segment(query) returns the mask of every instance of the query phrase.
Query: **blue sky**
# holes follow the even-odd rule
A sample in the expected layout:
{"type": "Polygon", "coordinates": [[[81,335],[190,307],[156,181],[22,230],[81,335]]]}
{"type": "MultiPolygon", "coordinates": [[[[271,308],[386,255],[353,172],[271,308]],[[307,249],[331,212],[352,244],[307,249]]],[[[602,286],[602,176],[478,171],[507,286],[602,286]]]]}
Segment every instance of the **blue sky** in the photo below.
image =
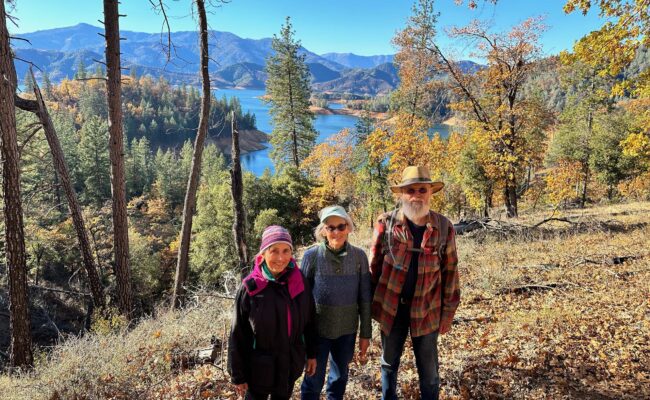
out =
{"type": "MultiPolygon", "coordinates": [[[[362,55],[391,54],[395,52],[390,39],[403,27],[411,12],[412,0],[332,0],[325,2],[298,0],[233,0],[217,8],[211,8],[208,17],[210,29],[231,32],[242,37],[255,39],[269,37],[278,32],[287,15],[291,16],[297,38],[301,40],[304,47],[318,54],[329,52],[351,52],[362,55]]],[[[455,5],[453,0],[437,0],[436,7],[440,13],[439,24],[442,47],[462,51],[460,45],[445,38],[442,32],[445,27],[465,24],[473,19],[489,20],[495,31],[506,31],[511,27],[529,17],[543,15],[548,29],[542,37],[543,49],[546,55],[556,54],[561,50],[570,49],[576,40],[600,26],[602,22],[593,11],[585,17],[578,13],[567,15],[562,12],[563,0],[499,0],[496,6],[482,3],[473,11],[464,6],[455,5]]],[[[99,26],[97,20],[102,18],[102,0],[17,0],[12,15],[18,18],[19,27],[11,26],[12,34],[73,25],[83,22],[99,26]]],[[[144,32],[162,32],[162,17],[154,13],[148,0],[122,0],[120,12],[128,16],[120,20],[120,29],[144,32]]],[[[196,30],[196,21],[192,18],[191,0],[165,0],[169,7],[170,23],[173,31],[196,30]]]]}

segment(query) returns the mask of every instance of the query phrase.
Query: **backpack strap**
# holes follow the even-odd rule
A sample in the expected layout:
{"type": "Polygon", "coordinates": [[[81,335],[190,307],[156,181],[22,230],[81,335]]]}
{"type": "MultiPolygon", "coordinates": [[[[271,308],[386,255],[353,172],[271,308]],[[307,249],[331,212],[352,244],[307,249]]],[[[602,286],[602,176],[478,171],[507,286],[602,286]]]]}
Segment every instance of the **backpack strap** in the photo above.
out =
{"type": "Polygon", "coordinates": [[[388,253],[390,249],[390,235],[392,235],[392,231],[394,226],[397,213],[397,209],[393,209],[390,214],[386,216],[385,225],[385,230],[382,235],[382,254],[384,255],[388,253]]]}
{"type": "Polygon", "coordinates": [[[446,251],[447,240],[448,236],[449,222],[446,218],[439,214],[437,216],[438,221],[439,237],[438,255],[441,261],[446,251]]]}

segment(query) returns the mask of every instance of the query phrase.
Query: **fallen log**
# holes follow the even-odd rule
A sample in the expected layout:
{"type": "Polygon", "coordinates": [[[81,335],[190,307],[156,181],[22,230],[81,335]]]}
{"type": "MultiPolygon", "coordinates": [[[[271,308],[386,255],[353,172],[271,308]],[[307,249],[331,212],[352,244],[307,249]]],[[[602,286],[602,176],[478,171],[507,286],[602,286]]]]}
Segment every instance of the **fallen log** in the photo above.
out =
{"type": "Polygon", "coordinates": [[[567,285],[565,284],[553,282],[552,283],[540,284],[530,284],[507,288],[503,288],[496,293],[501,294],[516,294],[525,293],[533,291],[540,291],[549,290],[565,286],[567,285]]]}
{"type": "Polygon", "coordinates": [[[472,322],[492,322],[494,317],[490,316],[482,316],[480,317],[457,317],[453,319],[453,323],[456,324],[462,324],[472,322]]]}
{"type": "Polygon", "coordinates": [[[172,358],[172,368],[184,370],[192,367],[198,365],[210,364],[215,365],[219,363],[223,355],[223,341],[212,335],[211,341],[211,345],[207,347],[196,348],[189,351],[179,351],[174,354],[172,358]]]}

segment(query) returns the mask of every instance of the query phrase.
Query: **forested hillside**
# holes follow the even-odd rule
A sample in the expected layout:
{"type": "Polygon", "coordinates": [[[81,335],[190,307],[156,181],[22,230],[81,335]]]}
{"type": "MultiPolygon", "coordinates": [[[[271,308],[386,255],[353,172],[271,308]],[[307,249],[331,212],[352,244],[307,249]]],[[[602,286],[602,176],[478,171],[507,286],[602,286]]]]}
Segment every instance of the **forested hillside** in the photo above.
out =
{"type": "MultiPolygon", "coordinates": [[[[607,21],[559,54],[545,55],[541,42],[547,27],[542,17],[530,17],[502,30],[480,20],[445,32],[484,64],[455,60],[442,44],[438,5],[432,0],[416,0],[407,21],[391,40],[397,53],[390,59],[331,54],[322,57],[306,51],[289,16],[271,39],[242,39],[232,34],[215,33],[216,49],[209,40],[210,1],[186,2],[199,17],[196,32],[173,32],[172,39],[195,47],[183,56],[195,66],[191,74],[179,65],[161,74],[166,54],[160,52],[160,36],[119,31],[120,7],[116,0],[104,0],[104,27],[76,26],[72,40],[63,47],[54,30],[31,34],[32,48],[10,36],[11,2],[0,2],[0,129],[3,217],[0,221],[0,397],[23,399],[112,398],[236,398],[223,367],[233,296],[256,254],[264,227],[278,223],[290,231],[298,258],[313,242],[319,209],[336,203],[346,208],[357,225],[351,242],[367,250],[377,216],[399,205],[390,190],[407,165],[427,165],[433,179],[444,182],[444,189],[431,198],[430,208],[451,218],[457,229],[463,299],[450,334],[441,337],[443,399],[647,398],[650,394],[647,297],[650,182],[650,70],[648,1],[566,1],[564,13],[599,11],[607,21]],[[270,133],[256,131],[257,116],[244,111],[237,97],[221,98],[214,87],[226,82],[238,86],[264,86],[270,133]],[[333,99],[355,110],[356,124],[319,141],[314,106],[329,107],[333,99]],[[241,154],[263,147],[268,138],[273,169],[258,175],[241,171],[241,154]],[[212,345],[218,362],[203,366],[196,365],[195,349],[212,345]],[[20,58],[76,71],[69,79],[49,68],[29,68],[20,58]],[[432,132],[442,118],[452,126],[447,137],[432,132]],[[368,68],[346,68],[336,62],[365,64],[368,68]],[[214,58],[232,62],[218,70],[214,58]],[[129,54],[141,57],[132,64],[125,61],[129,54]]],[[[379,392],[379,335],[375,332],[368,365],[353,364],[349,398],[376,398],[379,392]]],[[[405,356],[400,379],[402,398],[419,398],[413,358],[405,356]]],[[[457,1],[453,7],[488,7],[496,1],[457,1]]],[[[165,2],[150,2],[159,19],[165,2]]]]}

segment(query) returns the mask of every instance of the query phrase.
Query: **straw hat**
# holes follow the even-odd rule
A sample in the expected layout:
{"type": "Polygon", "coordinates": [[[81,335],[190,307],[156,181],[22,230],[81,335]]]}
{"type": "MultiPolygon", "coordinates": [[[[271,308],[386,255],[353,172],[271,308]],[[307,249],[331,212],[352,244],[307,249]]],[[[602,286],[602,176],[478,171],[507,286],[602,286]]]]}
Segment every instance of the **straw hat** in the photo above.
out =
{"type": "Polygon", "coordinates": [[[432,193],[435,193],[443,189],[444,183],[438,181],[432,182],[428,168],[424,166],[408,166],[403,171],[402,176],[402,180],[399,184],[390,186],[391,191],[395,193],[400,193],[403,187],[414,184],[431,184],[432,188],[432,193]]]}

